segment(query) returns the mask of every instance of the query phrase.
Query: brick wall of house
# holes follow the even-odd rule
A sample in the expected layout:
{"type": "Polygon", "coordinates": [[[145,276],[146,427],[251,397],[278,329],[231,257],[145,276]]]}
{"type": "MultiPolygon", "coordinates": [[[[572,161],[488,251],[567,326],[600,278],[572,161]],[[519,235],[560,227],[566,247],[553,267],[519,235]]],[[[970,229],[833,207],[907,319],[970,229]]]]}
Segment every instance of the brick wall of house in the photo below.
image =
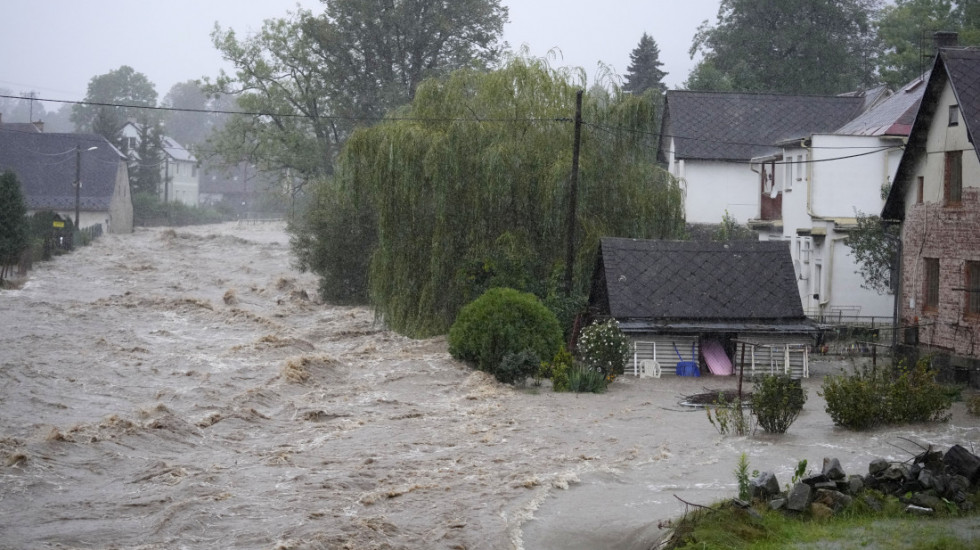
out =
{"type": "MultiPolygon", "coordinates": [[[[965,261],[980,261],[980,188],[964,187],[961,207],[946,207],[939,203],[916,204],[907,209],[902,231],[902,290],[900,308],[901,325],[907,327],[918,326],[918,341],[920,346],[966,359],[980,359],[980,316],[965,315],[966,301],[965,261]],[[939,258],[939,303],[936,311],[924,311],[925,293],[925,273],[924,258],[939,258]]],[[[899,337],[904,343],[913,344],[914,331],[906,331],[899,337]]]]}

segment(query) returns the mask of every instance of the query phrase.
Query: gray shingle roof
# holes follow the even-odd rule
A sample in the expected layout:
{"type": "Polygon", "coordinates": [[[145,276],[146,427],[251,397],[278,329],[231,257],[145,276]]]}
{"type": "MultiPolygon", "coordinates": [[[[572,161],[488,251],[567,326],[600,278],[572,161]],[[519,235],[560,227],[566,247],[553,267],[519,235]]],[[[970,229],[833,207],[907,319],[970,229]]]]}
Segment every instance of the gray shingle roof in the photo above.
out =
{"type": "Polygon", "coordinates": [[[906,136],[910,133],[918,107],[924,92],[929,74],[928,72],[919,78],[909,83],[889,97],[838,129],[834,134],[849,135],[886,136],[906,136]]]}
{"type": "Polygon", "coordinates": [[[29,209],[73,209],[75,205],[75,193],[74,186],[76,167],[75,146],[80,147],[82,151],[80,164],[82,184],[79,203],[81,210],[94,211],[108,210],[114,189],[120,163],[124,158],[120,152],[101,136],[92,134],[42,133],[0,130],[0,172],[10,170],[17,175],[29,209]],[[92,151],[85,151],[91,147],[99,147],[92,151]]]}
{"type": "Polygon", "coordinates": [[[618,319],[725,321],[729,322],[802,321],[804,317],[788,243],[780,241],[717,243],[602,238],[591,299],[592,306],[618,319]]]}
{"type": "Polygon", "coordinates": [[[881,214],[884,219],[899,220],[904,218],[905,210],[904,201],[905,191],[911,183],[916,161],[919,155],[924,154],[931,122],[936,113],[939,97],[948,82],[951,86],[957,101],[962,119],[971,138],[976,154],[980,157],[980,143],[977,139],[980,128],[980,48],[942,48],[936,57],[923,94],[923,98],[917,111],[908,142],[898,168],[893,185],[881,214]]]}
{"type": "Polygon", "coordinates": [[[665,159],[670,137],[674,139],[676,159],[729,160],[747,160],[777,152],[776,143],[788,139],[804,137],[814,133],[828,133],[840,127],[860,113],[864,105],[864,98],[856,96],[804,96],[748,93],[702,92],[671,90],[666,93],[664,122],[661,139],[661,158],[665,159]]]}

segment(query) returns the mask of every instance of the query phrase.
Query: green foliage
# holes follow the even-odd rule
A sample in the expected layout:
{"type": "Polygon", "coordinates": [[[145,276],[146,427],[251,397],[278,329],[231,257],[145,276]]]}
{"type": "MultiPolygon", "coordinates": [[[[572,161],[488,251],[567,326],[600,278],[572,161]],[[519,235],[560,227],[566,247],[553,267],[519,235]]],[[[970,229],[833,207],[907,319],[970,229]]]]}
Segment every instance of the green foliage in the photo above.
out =
{"type": "Polygon", "coordinates": [[[808,463],[807,459],[801,459],[798,463],[793,475],[791,479],[790,486],[794,486],[798,482],[802,480],[807,474],[807,467],[808,463]]]}
{"type": "Polygon", "coordinates": [[[241,38],[233,31],[215,27],[212,43],[235,68],[232,76],[223,72],[215,79],[206,81],[206,93],[236,96],[241,111],[270,113],[261,117],[245,115],[231,117],[224,128],[210,139],[209,147],[227,160],[249,159],[263,172],[289,172],[300,187],[331,175],[336,153],[357,126],[367,126],[411,100],[421,80],[464,67],[484,67],[496,61],[507,9],[497,0],[462,0],[449,3],[394,1],[381,4],[359,0],[330,0],[320,15],[300,8],[286,18],[266,19],[260,32],[241,38]]]}
{"type": "Polygon", "coordinates": [[[587,366],[579,364],[573,364],[571,368],[567,371],[568,385],[568,391],[578,393],[602,393],[606,390],[609,380],[606,374],[597,369],[587,366]]]}
{"type": "Polygon", "coordinates": [[[570,390],[570,386],[569,373],[574,363],[573,356],[563,346],[555,355],[548,369],[550,378],[552,379],[552,387],[554,392],[564,392],[570,390]]]}
{"type": "Polygon", "coordinates": [[[618,322],[614,319],[606,319],[608,320],[595,322],[584,329],[577,343],[577,350],[583,362],[588,366],[605,375],[614,374],[622,374],[630,355],[630,344],[629,339],[620,329],[618,322]]]}
{"type": "Polygon", "coordinates": [[[876,51],[872,21],[878,2],[874,0],[785,0],[778,2],[767,0],[725,0],[720,3],[716,24],[710,25],[706,22],[699,28],[690,50],[692,56],[702,52],[704,59],[697,78],[688,77],[689,89],[712,89],[700,86],[710,83],[723,83],[738,91],[760,91],[813,94],[835,94],[875,85],[874,62],[876,51]]]}
{"type": "MultiPolygon", "coordinates": [[[[502,284],[515,285],[543,298],[557,291],[540,283],[564,268],[568,187],[573,135],[572,126],[558,120],[571,115],[578,86],[565,72],[551,70],[543,61],[517,58],[495,72],[458,71],[444,81],[428,80],[418,88],[413,103],[398,113],[398,118],[355,133],[348,141],[338,161],[336,185],[344,192],[366,199],[359,207],[376,213],[376,246],[361,249],[362,257],[370,257],[370,295],[381,318],[394,330],[417,337],[443,333],[464,304],[484,288],[502,284]]],[[[584,116],[603,132],[587,130],[583,136],[572,296],[586,296],[600,236],[667,238],[680,235],[683,228],[683,201],[679,186],[655,161],[648,134],[655,117],[649,98],[599,92],[585,99],[584,116]]],[[[331,217],[330,202],[318,201],[313,217],[331,217]]],[[[342,238],[334,233],[317,234],[314,243],[342,238]]]]}
{"type": "Polygon", "coordinates": [[[893,89],[899,89],[931,68],[931,62],[936,53],[932,34],[938,31],[959,32],[958,43],[963,46],[980,44],[980,10],[976,2],[943,0],[897,0],[894,4],[885,6],[876,24],[877,32],[882,44],[882,53],[879,63],[879,70],[883,81],[893,89]]]}
{"type": "Polygon", "coordinates": [[[496,376],[506,355],[528,351],[538,357],[552,357],[561,349],[561,330],[555,317],[534,295],[507,288],[494,288],[461,309],[449,332],[449,352],[454,358],[472,363],[480,369],[496,376]]]}
{"type": "Polygon", "coordinates": [[[861,287],[884,294],[891,290],[893,269],[897,269],[899,233],[899,226],[895,224],[884,224],[879,216],[857,212],[857,227],[849,232],[845,241],[858,265],[858,272],[865,279],[861,287]]]}
{"type": "Polygon", "coordinates": [[[980,416],[980,395],[975,395],[968,398],[966,402],[967,404],[967,409],[968,413],[974,416],[980,416]]]}
{"type": "Polygon", "coordinates": [[[799,381],[784,375],[770,375],[763,378],[755,387],[752,394],[751,406],[760,426],[767,432],[774,433],[785,433],[801,412],[807,396],[799,381]]]}
{"type": "Polygon", "coordinates": [[[155,224],[163,224],[177,226],[216,223],[223,219],[220,213],[213,209],[196,206],[190,206],[180,202],[165,203],[154,193],[139,192],[132,195],[134,214],[134,223],[138,225],[155,224]]]}
{"type": "Polygon", "coordinates": [[[89,81],[85,102],[73,105],[71,119],[77,131],[98,133],[114,144],[118,144],[119,130],[128,119],[142,119],[155,125],[157,121],[156,115],[151,115],[145,110],[138,107],[156,107],[157,93],[153,83],[142,73],[136,71],[131,67],[124,65],[117,69],[94,77],[89,81]],[[111,107],[99,104],[122,104],[134,107],[111,107]]]}
{"type": "Polygon", "coordinates": [[[13,172],[7,171],[0,174],[0,284],[2,284],[9,265],[16,264],[21,254],[29,245],[29,223],[27,219],[27,206],[16,176],[13,172]]]}
{"type": "Polygon", "coordinates": [[[759,240],[757,234],[746,226],[739,224],[737,220],[729,214],[726,208],[721,222],[715,232],[713,240],[717,242],[723,242],[744,241],[746,240],[755,241],[759,240]]]}
{"type": "Polygon", "coordinates": [[[734,435],[741,436],[750,434],[754,429],[753,414],[746,413],[743,401],[737,397],[733,401],[728,401],[723,394],[720,394],[713,409],[710,405],[705,407],[708,420],[722,435],[734,435]]]}
{"type": "Polygon", "coordinates": [[[736,478],[738,489],[738,498],[743,501],[747,502],[751,500],[752,496],[750,477],[759,476],[758,471],[753,471],[750,476],[749,469],[749,462],[746,454],[742,452],[739,457],[734,474],[736,478]]]}
{"type": "Polygon", "coordinates": [[[900,364],[895,374],[864,368],[848,376],[832,376],[825,379],[822,386],[822,394],[827,402],[826,409],[835,424],[853,430],[869,429],[883,424],[901,424],[917,422],[942,422],[948,420],[952,400],[941,385],[935,381],[935,371],[930,368],[928,359],[922,359],[912,369],[900,364]]]}
{"type": "Polygon", "coordinates": [[[374,249],[376,242],[376,215],[370,204],[356,194],[345,192],[330,179],[316,184],[312,204],[305,214],[290,222],[291,246],[297,260],[297,267],[304,271],[310,271],[319,275],[319,294],[327,302],[343,305],[364,304],[368,302],[368,276],[370,261],[369,251],[374,249]]]}
{"type": "Polygon", "coordinates": [[[537,372],[540,366],[541,362],[538,356],[532,350],[522,350],[521,352],[513,353],[509,353],[504,356],[498,368],[494,374],[498,381],[509,384],[519,385],[523,385],[528,377],[534,376],[537,372]]]}
{"type": "Polygon", "coordinates": [[[659,60],[660,52],[659,47],[653,38],[644,32],[637,46],[630,54],[630,64],[627,69],[623,90],[635,94],[641,94],[649,90],[653,90],[659,94],[666,92],[667,88],[662,79],[668,74],[661,69],[663,63],[659,60]]]}

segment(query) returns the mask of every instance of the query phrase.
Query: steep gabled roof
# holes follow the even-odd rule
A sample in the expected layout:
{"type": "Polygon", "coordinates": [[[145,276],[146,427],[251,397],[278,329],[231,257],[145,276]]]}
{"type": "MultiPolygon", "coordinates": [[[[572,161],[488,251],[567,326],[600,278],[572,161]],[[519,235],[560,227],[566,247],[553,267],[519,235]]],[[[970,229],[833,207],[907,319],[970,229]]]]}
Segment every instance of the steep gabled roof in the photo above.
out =
{"type": "Polygon", "coordinates": [[[661,131],[660,158],[664,160],[672,137],[677,159],[725,160],[745,160],[777,153],[776,143],[817,133],[828,133],[838,128],[858,115],[864,107],[865,98],[858,96],[809,96],[751,93],[701,92],[671,90],[666,93],[664,124],[661,131]]]}
{"type": "Polygon", "coordinates": [[[835,131],[834,134],[843,135],[888,136],[909,136],[929,75],[928,71],[920,77],[907,84],[901,89],[835,131]]]}
{"type": "Polygon", "coordinates": [[[79,199],[80,209],[90,211],[108,210],[114,192],[119,166],[124,157],[119,151],[101,136],[93,134],[40,133],[0,130],[0,172],[10,170],[16,174],[29,209],[72,209],[75,205],[76,146],[81,149],[80,174],[82,185],[79,199]],[[99,148],[88,152],[89,147],[99,148]]]}
{"type": "Polygon", "coordinates": [[[898,168],[894,182],[882,212],[882,218],[890,220],[902,220],[905,214],[904,195],[911,182],[917,156],[924,154],[930,126],[938,105],[939,98],[948,82],[952,88],[966,129],[976,153],[980,158],[980,145],[976,138],[980,132],[980,48],[942,48],[937,55],[909,136],[908,142],[898,168]]]}
{"type": "Polygon", "coordinates": [[[590,302],[604,313],[619,319],[642,319],[654,321],[692,320],[738,322],[771,322],[802,321],[804,317],[788,243],[779,241],[718,243],[602,238],[590,302]]]}

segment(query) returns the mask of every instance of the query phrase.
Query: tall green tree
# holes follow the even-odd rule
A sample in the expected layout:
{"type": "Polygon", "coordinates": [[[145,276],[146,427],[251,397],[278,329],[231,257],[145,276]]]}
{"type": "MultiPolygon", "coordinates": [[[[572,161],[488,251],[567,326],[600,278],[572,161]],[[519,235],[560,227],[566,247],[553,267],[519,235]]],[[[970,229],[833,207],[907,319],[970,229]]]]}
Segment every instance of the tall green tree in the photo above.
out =
{"type": "Polygon", "coordinates": [[[240,40],[233,31],[217,27],[212,35],[213,43],[235,67],[234,75],[222,74],[205,88],[208,93],[235,94],[242,111],[268,113],[264,116],[242,115],[234,117],[208,145],[227,159],[249,159],[265,171],[289,171],[295,177],[308,179],[328,176],[337,150],[356,126],[373,124],[386,112],[409,101],[422,78],[444,74],[459,67],[482,66],[495,60],[501,48],[499,40],[507,12],[498,0],[462,0],[454,3],[437,0],[330,0],[321,16],[300,9],[286,18],[266,21],[260,33],[240,40]]]}
{"type": "Polygon", "coordinates": [[[883,294],[893,290],[893,277],[897,269],[900,234],[898,224],[885,224],[879,216],[857,212],[857,228],[849,232],[845,244],[849,247],[858,265],[858,272],[864,280],[862,287],[883,294]]]}
{"type": "Polygon", "coordinates": [[[881,0],[722,0],[715,25],[709,25],[706,20],[699,28],[690,50],[692,58],[699,53],[704,55],[700,63],[711,66],[706,68],[698,67],[687,82],[689,89],[708,89],[711,84],[729,82],[732,90],[814,94],[835,94],[876,84],[875,65],[877,46],[872,22],[881,0]]]}
{"type": "Polygon", "coordinates": [[[153,84],[146,76],[129,66],[123,65],[118,69],[94,77],[89,81],[85,102],[73,106],[71,119],[77,131],[98,133],[114,143],[118,143],[118,130],[130,119],[141,119],[154,122],[158,121],[158,115],[142,108],[156,106],[157,93],[153,84]]]}
{"type": "Polygon", "coordinates": [[[127,143],[121,148],[127,154],[130,183],[133,193],[160,194],[163,190],[164,155],[163,146],[163,131],[160,125],[148,121],[144,123],[136,123],[137,137],[135,149],[130,150],[127,143]]]}
{"type": "Polygon", "coordinates": [[[27,248],[29,241],[28,235],[29,223],[26,216],[27,212],[26,203],[16,176],[13,172],[7,171],[0,175],[0,285],[1,287],[10,266],[17,263],[21,253],[27,248]]]}
{"type": "Polygon", "coordinates": [[[929,0],[897,0],[896,4],[885,6],[876,25],[883,49],[879,70],[883,81],[894,89],[901,87],[919,76],[931,67],[931,60],[936,53],[933,34],[938,31],[959,32],[959,45],[980,45],[980,3],[975,1],[929,0]]]}
{"type": "MultiPolygon", "coordinates": [[[[567,72],[551,70],[544,61],[515,58],[495,72],[459,70],[446,79],[427,81],[420,85],[411,104],[381,125],[356,131],[342,151],[335,178],[318,184],[312,208],[295,228],[294,248],[303,266],[321,275],[321,291],[328,300],[341,299],[353,292],[370,297],[381,317],[394,329],[417,337],[445,332],[461,307],[489,287],[508,286],[546,298],[557,291],[564,271],[574,129],[567,121],[574,113],[576,92],[585,83],[573,81],[567,72]]],[[[683,229],[683,196],[677,183],[659,167],[646,139],[656,119],[649,91],[642,96],[598,90],[584,99],[583,117],[588,124],[582,135],[576,233],[574,295],[585,296],[600,236],[663,238],[679,236],[683,229]]]]}
{"type": "Polygon", "coordinates": [[[664,65],[660,60],[660,50],[654,39],[644,32],[637,46],[630,54],[630,63],[626,77],[626,81],[623,86],[623,90],[635,94],[641,94],[647,90],[653,89],[661,94],[666,92],[667,87],[663,82],[663,78],[668,74],[660,68],[664,65]]]}

